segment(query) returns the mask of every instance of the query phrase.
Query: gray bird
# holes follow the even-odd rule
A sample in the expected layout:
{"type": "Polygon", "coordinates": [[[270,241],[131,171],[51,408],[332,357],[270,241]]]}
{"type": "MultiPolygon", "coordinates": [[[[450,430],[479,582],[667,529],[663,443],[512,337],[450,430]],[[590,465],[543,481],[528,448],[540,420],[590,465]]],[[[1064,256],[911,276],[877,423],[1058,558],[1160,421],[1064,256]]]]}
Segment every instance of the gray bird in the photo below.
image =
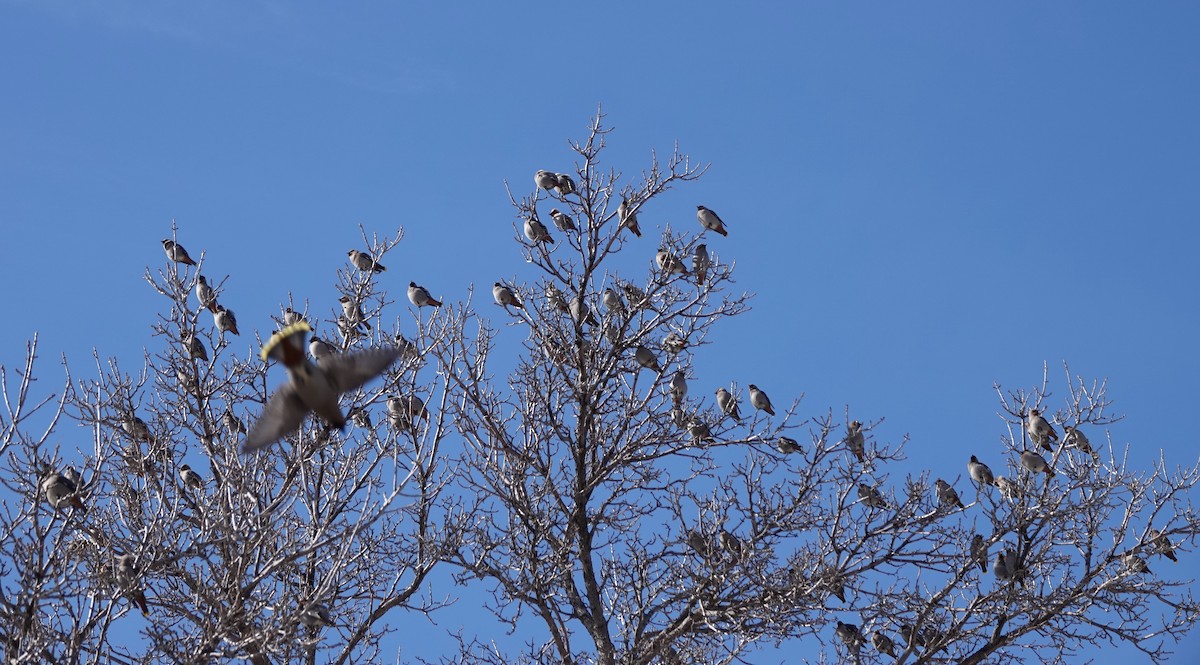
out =
{"type": "Polygon", "coordinates": [[[162,245],[165,253],[170,260],[187,265],[197,265],[195,261],[191,258],[186,250],[178,243],[170,239],[162,239],[162,245]]]}
{"type": "Polygon", "coordinates": [[[217,309],[214,315],[214,325],[221,333],[230,332],[235,335],[240,335],[237,326],[236,318],[233,311],[218,304],[217,309]]]}
{"type": "Polygon", "coordinates": [[[678,273],[684,275],[688,275],[689,271],[685,264],[673,254],[664,248],[662,248],[656,254],[655,260],[660,270],[667,275],[678,273]]]}
{"type": "Polygon", "coordinates": [[[586,323],[594,326],[599,324],[599,322],[591,311],[586,302],[579,296],[574,296],[569,303],[569,311],[573,320],[581,324],[586,323]]]}
{"type": "Polygon", "coordinates": [[[998,552],[993,565],[993,572],[998,580],[1004,581],[1012,579],[1012,575],[1007,566],[1006,558],[1004,552],[998,552]]]}
{"type": "Polygon", "coordinates": [[[635,360],[641,367],[653,370],[659,374],[663,371],[657,360],[655,354],[648,348],[640,344],[635,351],[635,360]]]}
{"type": "Polygon", "coordinates": [[[1053,477],[1055,472],[1041,455],[1032,451],[1025,451],[1021,453],[1020,460],[1021,464],[1027,469],[1034,473],[1045,473],[1049,477],[1053,477]]]}
{"type": "Polygon", "coordinates": [[[1004,551],[1004,563],[1007,574],[1014,580],[1024,577],[1025,571],[1019,562],[1019,558],[1016,550],[1007,547],[1004,551]]]}
{"type": "Polygon", "coordinates": [[[193,333],[185,331],[182,335],[182,341],[189,357],[195,359],[207,362],[209,359],[206,348],[201,340],[193,333]]]}
{"type": "Polygon", "coordinates": [[[826,568],[821,576],[822,581],[820,586],[830,594],[839,599],[840,602],[846,603],[844,579],[835,569],[830,568],[826,568]]]}
{"type": "Polygon", "coordinates": [[[677,405],[686,397],[688,391],[686,376],[683,370],[677,370],[671,380],[669,389],[673,400],[677,405]]]}
{"type": "Polygon", "coordinates": [[[361,308],[361,304],[347,295],[343,295],[338,299],[342,307],[344,320],[352,327],[356,328],[361,325],[367,330],[371,330],[371,326],[361,308]]]}
{"type": "Polygon", "coordinates": [[[340,395],[356,389],[385,371],[402,353],[398,347],[381,347],[339,354],[325,358],[319,366],[312,363],[304,352],[306,335],[313,329],[306,323],[302,322],[278,331],[263,347],[261,354],[263,360],[273,359],[283,363],[289,378],[272,396],[243,442],[242,452],[251,452],[265,447],[299,428],[307,414],[312,411],[332,427],[344,429],[346,421],[338,402],[340,395]]]}
{"type": "Polygon", "coordinates": [[[123,430],[133,441],[153,443],[153,438],[146,422],[142,419],[130,411],[121,419],[121,425],[123,430]]]}
{"type": "Polygon", "coordinates": [[[892,640],[881,632],[875,630],[872,634],[871,642],[874,648],[879,652],[891,657],[896,657],[895,646],[892,640]]]}
{"type": "Polygon", "coordinates": [[[298,323],[303,320],[303,316],[299,313],[295,311],[290,307],[286,307],[282,316],[282,322],[284,327],[298,323]]]}
{"type": "Polygon", "coordinates": [[[777,449],[784,454],[789,454],[803,451],[800,445],[795,439],[784,436],[780,436],[776,444],[777,449]]]}
{"type": "Polygon", "coordinates": [[[978,564],[982,573],[987,573],[988,551],[984,538],[981,534],[975,533],[970,546],[970,551],[972,559],[978,564]]]}
{"type": "Polygon", "coordinates": [[[547,305],[550,309],[568,313],[571,311],[562,292],[552,283],[547,283],[545,291],[545,296],[547,305]]]}
{"type": "Polygon", "coordinates": [[[981,486],[986,485],[995,485],[996,481],[991,469],[984,463],[980,462],[975,455],[971,455],[968,464],[968,471],[971,478],[981,486]]]}
{"type": "Polygon", "coordinates": [[[143,590],[140,579],[141,571],[137,564],[136,556],[132,554],[124,554],[116,557],[116,578],[119,585],[139,609],[144,616],[149,614],[148,603],[143,590]]]}
{"type": "Polygon", "coordinates": [[[376,273],[384,272],[386,269],[382,264],[378,263],[370,253],[360,251],[356,249],[351,249],[348,252],[349,261],[358,269],[364,271],[370,271],[376,273]]]}
{"type": "Polygon", "coordinates": [[[1177,563],[1178,559],[1174,552],[1174,547],[1167,535],[1155,529],[1150,529],[1147,533],[1147,541],[1157,553],[1177,563]]]}
{"type": "Polygon", "coordinates": [[[702,205],[697,205],[697,217],[700,224],[704,229],[713,231],[723,236],[727,236],[728,234],[724,223],[716,213],[702,205]]]}
{"type": "Polygon", "coordinates": [[[217,301],[214,290],[211,287],[204,276],[198,274],[195,291],[200,305],[214,313],[217,311],[217,301]]]}
{"type": "Polygon", "coordinates": [[[722,528],[718,535],[718,544],[720,548],[732,556],[735,561],[740,560],[744,554],[744,544],[736,535],[722,528]]]}
{"type": "Polygon", "coordinates": [[[40,485],[43,494],[52,507],[58,510],[68,504],[82,512],[86,512],[87,508],[78,494],[78,485],[65,475],[45,465],[40,485]]]}
{"type": "Polygon", "coordinates": [[[602,302],[606,308],[610,313],[621,314],[625,313],[625,304],[619,293],[614,289],[610,287],[605,289],[602,295],[602,302]]]}
{"type": "Polygon", "coordinates": [[[682,352],[687,346],[687,340],[678,333],[674,331],[665,336],[661,343],[661,348],[665,351],[673,355],[682,352]]]}
{"type": "Polygon", "coordinates": [[[1020,488],[1016,481],[1011,480],[1003,476],[998,476],[995,483],[998,488],[1001,495],[1007,499],[1012,500],[1020,498],[1021,492],[1020,488]]]}
{"type": "Polygon", "coordinates": [[[524,310],[524,305],[512,290],[505,285],[499,282],[495,282],[493,288],[493,296],[496,303],[502,306],[507,310],[511,306],[524,310]]]}
{"type": "Polygon", "coordinates": [[[555,243],[546,226],[538,220],[533,218],[527,218],[524,223],[524,232],[527,238],[535,244],[546,242],[551,244],[555,243]]]}
{"type": "Polygon", "coordinates": [[[965,508],[955,489],[945,481],[939,478],[935,483],[935,489],[937,498],[940,505],[950,507],[965,508]]]}
{"type": "Polygon", "coordinates": [[[714,441],[710,428],[703,420],[693,419],[688,423],[688,431],[695,441],[699,443],[706,443],[714,441]]]}
{"type": "Polygon", "coordinates": [[[576,231],[577,228],[572,218],[568,215],[556,209],[552,209],[549,214],[558,229],[565,232],[570,231],[576,231]]]}
{"type": "Polygon", "coordinates": [[[407,360],[417,360],[420,356],[420,351],[416,344],[409,340],[401,333],[397,333],[394,338],[394,345],[400,352],[400,358],[407,360]]]}
{"type": "Polygon", "coordinates": [[[1090,455],[1094,461],[1099,462],[1100,458],[1098,453],[1094,450],[1086,436],[1074,426],[1064,425],[1064,433],[1063,446],[1075,448],[1090,455]]]}
{"type": "Polygon", "coordinates": [[[636,237],[641,237],[641,233],[637,218],[637,214],[627,199],[623,197],[621,203],[618,208],[617,214],[620,228],[628,228],[636,237]]]}
{"type": "Polygon", "coordinates": [[[429,414],[425,404],[421,397],[415,394],[388,396],[386,404],[389,415],[401,417],[412,423],[420,419],[428,421],[429,414]]]}
{"type": "Polygon", "coordinates": [[[914,627],[907,624],[900,624],[898,627],[900,632],[906,643],[910,647],[926,647],[927,641],[923,633],[914,627]]]}
{"type": "Polygon", "coordinates": [[[560,197],[564,197],[577,191],[574,180],[567,174],[561,173],[557,173],[556,175],[557,184],[555,188],[560,197]]]}
{"type": "Polygon", "coordinates": [[[703,286],[707,278],[707,275],[710,264],[710,258],[707,251],[706,244],[702,243],[696,246],[693,252],[693,258],[692,271],[695,276],[698,285],[703,286]]]}
{"type": "Polygon", "coordinates": [[[847,424],[847,434],[844,440],[849,450],[853,453],[860,463],[865,461],[865,437],[862,431],[863,424],[859,421],[855,420],[847,424]]]}
{"type": "Polygon", "coordinates": [[[204,488],[204,481],[200,474],[194,470],[186,463],[179,467],[178,472],[182,481],[188,486],[193,488],[200,489],[204,488]]]}
{"type": "Polygon", "coordinates": [[[232,434],[244,434],[246,430],[244,423],[236,416],[232,410],[227,408],[222,417],[224,427],[232,434]]]}
{"type": "Polygon", "coordinates": [[[690,548],[702,557],[706,558],[712,554],[712,544],[698,530],[689,530],[686,535],[686,542],[690,548]]]}
{"type": "Polygon", "coordinates": [[[535,174],[535,183],[537,187],[544,189],[548,191],[557,188],[559,185],[559,181],[555,173],[544,170],[538,170],[535,174]]]}
{"type": "Polygon", "coordinates": [[[859,500],[869,507],[883,508],[887,508],[888,504],[877,489],[863,483],[859,483],[857,490],[859,500]]]}
{"type": "Polygon", "coordinates": [[[410,281],[407,292],[410,302],[419,308],[424,306],[441,307],[443,303],[433,298],[425,287],[418,285],[414,282],[410,281]]]}
{"type": "Polygon", "coordinates": [[[844,623],[839,620],[835,629],[835,635],[848,647],[856,650],[859,646],[862,638],[858,626],[853,624],[844,623]]]}
{"type": "Polygon", "coordinates": [[[772,416],[776,415],[770,400],[766,393],[753,384],[749,384],[748,387],[750,395],[750,399],[751,403],[756,409],[764,411],[772,416]]]}
{"type": "Polygon", "coordinates": [[[318,603],[312,603],[305,608],[300,614],[299,619],[302,624],[308,627],[325,627],[333,625],[329,609],[326,605],[318,603]]]}
{"type": "Polygon", "coordinates": [[[1057,441],[1059,437],[1057,433],[1047,420],[1043,417],[1038,409],[1031,409],[1026,424],[1026,430],[1030,438],[1035,444],[1040,446],[1047,451],[1053,451],[1049,441],[1057,441]]]}
{"type": "Polygon", "coordinates": [[[723,414],[731,416],[736,422],[741,423],[741,416],[739,406],[735,397],[724,387],[721,387],[716,390],[716,404],[723,414]]]}
{"type": "Polygon", "coordinates": [[[319,362],[324,358],[335,355],[339,352],[338,348],[314,334],[308,345],[309,352],[315,360],[319,362]]]}
{"type": "Polygon", "coordinates": [[[1152,573],[1145,560],[1138,556],[1131,550],[1124,555],[1123,562],[1125,568],[1130,572],[1135,574],[1152,573]]]}
{"type": "Polygon", "coordinates": [[[651,301],[648,295],[641,289],[635,285],[629,282],[622,283],[622,289],[629,301],[630,308],[636,311],[647,307],[651,307],[651,301]]]}

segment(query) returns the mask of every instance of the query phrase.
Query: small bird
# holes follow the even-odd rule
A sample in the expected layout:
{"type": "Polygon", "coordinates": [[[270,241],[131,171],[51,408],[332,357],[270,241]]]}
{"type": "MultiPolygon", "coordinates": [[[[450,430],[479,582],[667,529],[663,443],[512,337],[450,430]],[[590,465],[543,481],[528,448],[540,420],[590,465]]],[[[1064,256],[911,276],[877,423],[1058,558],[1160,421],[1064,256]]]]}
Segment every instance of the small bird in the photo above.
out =
{"type": "Polygon", "coordinates": [[[215,293],[204,276],[197,274],[196,292],[197,298],[201,306],[208,309],[214,313],[217,311],[217,301],[215,293]]]}
{"type": "Polygon", "coordinates": [[[685,264],[674,255],[666,249],[662,247],[656,254],[655,260],[660,270],[668,275],[676,273],[688,276],[689,272],[685,264]]]}
{"type": "Polygon", "coordinates": [[[417,360],[420,356],[420,351],[416,344],[409,340],[401,333],[397,333],[394,338],[394,345],[400,352],[400,357],[406,360],[417,360]]]}
{"type": "Polygon", "coordinates": [[[136,556],[132,554],[123,554],[116,557],[116,579],[125,592],[139,609],[144,616],[149,614],[148,604],[139,579],[141,572],[137,564],[136,556]]]}
{"type": "Polygon", "coordinates": [[[674,403],[679,404],[686,397],[688,388],[685,372],[682,370],[677,370],[671,380],[669,388],[674,403]]]}
{"type": "Polygon", "coordinates": [[[991,470],[986,464],[979,461],[975,455],[971,455],[968,464],[968,471],[971,478],[982,487],[984,485],[996,485],[996,480],[991,470]]]}
{"type": "Polygon", "coordinates": [[[1000,580],[1008,580],[1013,577],[1007,567],[1004,552],[998,552],[993,565],[993,574],[1000,580]]]}
{"type": "Polygon", "coordinates": [[[1020,565],[1018,555],[1016,550],[1007,547],[1004,551],[1004,566],[1009,577],[1015,580],[1024,577],[1026,570],[1020,565]]]}
{"type": "Polygon", "coordinates": [[[367,330],[371,330],[371,326],[361,307],[361,304],[347,295],[342,295],[339,299],[343,312],[343,317],[346,323],[350,326],[354,328],[361,326],[367,330]]]}
{"type": "Polygon", "coordinates": [[[418,419],[428,420],[429,416],[428,411],[422,399],[416,393],[404,396],[394,395],[388,396],[386,404],[391,424],[398,429],[411,429],[418,419]]]}
{"type": "Polygon", "coordinates": [[[782,454],[789,454],[802,451],[800,444],[795,439],[781,435],[777,441],[776,447],[782,454]]]}
{"type": "Polygon", "coordinates": [[[428,290],[424,287],[410,281],[407,292],[410,302],[419,308],[424,306],[441,307],[443,303],[432,298],[428,290]]]}
{"type": "Polygon", "coordinates": [[[331,427],[344,429],[346,421],[338,402],[340,395],[356,389],[385,371],[403,352],[395,346],[373,348],[355,352],[348,352],[326,357],[319,366],[312,363],[304,352],[306,335],[313,329],[306,322],[300,322],[278,332],[264,345],[260,354],[263,360],[274,359],[280,361],[287,371],[288,379],[271,397],[243,442],[242,452],[251,452],[265,447],[299,428],[307,414],[312,410],[331,427]]]}
{"type": "Polygon", "coordinates": [[[877,489],[863,483],[859,483],[857,489],[859,500],[869,507],[883,508],[887,508],[888,504],[877,489]]]}
{"type": "Polygon", "coordinates": [[[998,488],[1001,495],[1007,499],[1012,500],[1020,498],[1021,492],[1020,488],[1017,482],[1003,476],[998,476],[995,483],[998,488]]]}
{"type": "Polygon", "coordinates": [[[511,305],[524,310],[524,306],[513,290],[500,282],[495,282],[493,288],[493,296],[496,303],[502,306],[507,310],[511,305]]]}
{"type": "Polygon", "coordinates": [[[1050,441],[1057,441],[1059,437],[1057,433],[1047,420],[1043,417],[1038,409],[1031,409],[1028,418],[1026,425],[1026,430],[1032,440],[1036,445],[1040,445],[1045,451],[1052,451],[1053,449],[1050,445],[1050,441]]]}
{"type": "Polygon", "coordinates": [[[197,265],[195,261],[191,258],[186,250],[182,245],[170,239],[162,239],[162,245],[165,253],[170,260],[187,265],[197,265]]]}
{"type": "Polygon", "coordinates": [[[706,558],[712,554],[712,545],[698,530],[689,530],[686,535],[686,542],[690,548],[702,557],[706,558]]]}
{"type": "Polygon", "coordinates": [[[1087,437],[1075,427],[1064,424],[1064,432],[1063,447],[1072,447],[1090,455],[1094,461],[1099,462],[1100,458],[1098,453],[1092,447],[1087,437]]]}
{"type": "Polygon", "coordinates": [[[559,181],[555,173],[544,170],[538,170],[535,174],[535,183],[537,187],[544,189],[548,191],[557,188],[559,185],[559,181]]]}
{"type": "Polygon", "coordinates": [[[129,411],[121,420],[121,425],[124,432],[134,441],[143,441],[153,443],[153,438],[146,422],[135,414],[129,411]]]}
{"type": "Polygon", "coordinates": [[[844,581],[841,575],[834,569],[827,567],[821,576],[822,582],[820,586],[830,594],[837,598],[844,603],[846,602],[844,581]]]}
{"type": "Polygon", "coordinates": [[[561,291],[553,283],[547,283],[545,290],[546,305],[551,309],[567,313],[570,313],[570,309],[561,291]]]}
{"type": "Polygon", "coordinates": [[[217,309],[214,315],[214,325],[221,333],[230,332],[235,335],[240,335],[237,326],[236,318],[233,311],[218,304],[217,309]]]}
{"type": "Polygon", "coordinates": [[[844,623],[839,620],[835,630],[835,635],[845,644],[852,649],[857,649],[861,640],[861,636],[858,625],[844,623]]]}
{"type": "Polygon", "coordinates": [[[735,561],[739,560],[743,557],[745,548],[744,543],[734,534],[723,528],[722,528],[718,535],[718,545],[721,549],[730,554],[735,561]]]}
{"type": "Polygon", "coordinates": [[[766,393],[753,384],[748,385],[751,403],[757,410],[762,410],[772,416],[776,415],[770,400],[766,393]]]}
{"type": "Polygon", "coordinates": [[[874,648],[879,652],[891,657],[896,657],[895,646],[892,640],[881,632],[875,630],[872,634],[871,642],[874,648]]]}
{"type": "Polygon", "coordinates": [[[560,231],[576,231],[577,228],[572,218],[568,215],[556,209],[552,209],[549,213],[552,220],[560,231]]]}
{"type": "Polygon", "coordinates": [[[42,491],[50,505],[57,510],[68,504],[85,513],[87,508],[78,494],[78,485],[65,475],[45,465],[40,485],[42,491]]]}
{"type": "Polygon", "coordinates": [[[192,469],[187,463],[179,467],[178,473],[181,479],[187,486],[198,489],[202,489],[204,485],[204,481],[200,474],[192,469]]]}
{"type": "Polygon", "coordinates": [[[981,534],[975,533],[970,546],[970,551],[972,559],[978,564],[982,573],[987,573],[988,554],[987,547],[981,534]]]}
{"type": "Polygon", "coordinates": [[[739,406],[735,397],[725,387],[720,387],[715,391],[717,405],[723,414],[730,416],[737,422],[741,423],[741,416],[739,406]]]}
{"type": "Polygon", "coordinates": [[[671,354],[678,354],[687,348],[687,340],[674,330],[665,336],[661,343],[661,348],[671,354]]]}
{"type": "Polygon", "coordinates": [[[182,334],[182,341],[189,357],[194,359],[198,359],[205,362],[209,360],[206,348],[201,340],[193,333],[184,331],[182,334]]]}
{"type": "Polygon", "coordinates": [[[622,289],[629,301],[630,306],[634,310],[639,310],[647,307],[651,307],[651,300],[647,294],[640,288],[629,282],[622,283],[622,289]]]}
{"type": "Polygon", "coordinates": [[[703,286],[707,278],[707,275],[710,264],[710,258],[707,251],[706,244],[700,243],[695,248],[693,252],[693,260],[692,271],[696,279],[697,285],[703,286]]]}
{"type": "Polygon", "coordinates": [[[333,625],[331,619],[329,609],[325,604],[314,603],[307,606],[300,614],[299,620],[304,625],[308,627],[325,627],[333,625]]]}
{"type": "Polygon", "coordinates": [[[360,251],[356,249],[352,249],[348,251],[348,256],[351,263],[360,270],[365,271],[370,271],[376,273],[384,272],[386,269],[382,264],[378,263],[370,253],[360,251]]]}
{"type": "Polygon", "coordinates": [[[688,425],[688,431],[695,441],[699,443],[707,443],[715,440],[712,435],[711,428],[704,421],[697,419],[692,419],[688,425]]]}
{"type": "Polygon", "coordinates": [[[847,424],[847,434],[844,440],[849,450],[853,453],[860,463],[865,461],[865,437],[862,431],[863,424],[859,421],[855,420],[847,424]]]}
{"type": "Polygon", "coordinates": [[[321,361],[321,359],[337,354],[339,351],[334,345],[319,337],[314,334],[309,343],[309,352],[316,361],[321,361]]]}
{"type": "Polygon", "coordinates": [[[1174,547],[1167,535],[1155,529],[1150,529],[1147,533],[1147,541],[1157,553],[1177,563],[1178,559],[1174,552],[1174,547]]]}
{"type": "Polygon", "coordinates": [[[697,205],[697,217],[699,222],[704,229],[713,231],[723,236],[728,236],[724,223],[716,213],[702,205],[697,205]]]}
{"type": "Polygon", "coordinates": [[[663,371],[659,364],[655,355],[650,349],[640,344],[635,351],[635,360],[641,367],[653,370],[659,374],[663,371]]]}
{"type": "Polygon", "coordinates": [[[224,427],[230,432],[234,434],[243,434],[246,432],[246,428],[244,424],[236,415],[232,410],[227,408],[222,417],[224,427]]]}
{"type": "Polygon", "coordinates": [[[569,307],[569,311],[573,319],[580,324],[586,323],[594,326],[599,324],[599,322],[590,309],[585,301],[579,296],[574,296],[570,302],[569,307]]]}
{"type": "Polygon", "coordinates": [[[602,295],[602,302],[609,312],[622,315],[625,311],[625,304],[619,293],[614,289],[610,287],[605,289],[602,295]]]}
{"type": "Polygon", "coordinates": [[[1140,574],[1144,573],[1148,574],[1152,572],[1145,560],[1138,556],[1131,550],[1124,555],[1123,563],[1125,567],[1129,572],[1136,574],[1140,574]]]}
{"type": "Polygon", "coordinates": [[[296,324],[303,320],[303,316],[299,313],[295,311],[290,307],[286,307],[284,311],[282,318],[283,325],[284,327],[296,324]]]}
{"type": "Polygon", "coordinates": [[[524,223],[524,232],[527,238],[535,244],[546,242],[553,244],[555,243],[546,226],[541,222],[534,218],[527,218],[524,223]]]}
{"type": "Polygon", "coordinates": [[[1021,464],[1027,469],[1034,473],[1046,473],[1048,478],[1054,476],[1055,472],[1041,455],[1032,451],[1025,451],[1021,453],[1020,460],[1021,464]]]}
{"type": "Polygon", "coordinates": [[[898,626],[900,632],[906,643],[910,647],[925,647],[928,642],[922,632],[918,630],[914,627],[907,624],[902,624],[898,626]]]}
{"type": "Polygon", "coordinates": [[[628,228],[636,236],[640,238],[642,234],[639,227],[636,211],[633,210],[631,204],[624,196],[621,203],[618,208],[617,214],[620,228],[628,228]]]}
{"type": "Polygon", "coordinates": [[[555,188],[560,197],[564,197],[577,191],[574,180],[567,174],[563,173],[557,173],[556,175],[557,184],[555,188]]]}
{"type": "Polygon", "coordinates": [[[955,489],[945,481],[940,478],[936,480],[935,487],[936,495],[939,502],[942,506],[955,507],[962,509],[966,507],[960,499],[955,489]]]}

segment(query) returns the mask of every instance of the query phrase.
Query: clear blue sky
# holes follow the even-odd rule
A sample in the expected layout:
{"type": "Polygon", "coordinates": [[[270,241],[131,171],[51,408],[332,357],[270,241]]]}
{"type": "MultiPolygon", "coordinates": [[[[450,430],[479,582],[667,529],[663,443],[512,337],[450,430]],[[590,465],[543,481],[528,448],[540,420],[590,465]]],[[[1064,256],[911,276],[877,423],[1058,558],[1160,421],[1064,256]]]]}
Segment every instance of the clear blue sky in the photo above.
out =
{"type": "MultiPolygon", "coordinates": [[[[46,389],[59,378],[58,353],[66,353],[78,373],[89,369],[90,349],[138,361],[161,300],[140,278],[145,266],[162,262],[160,242],[177,219],[182,243],[195,254],[207,249],[209,274],[230,274],[225,299],[244,331],[265,330],[287,291],[332,310],[332,273],[360,243],[357,224],[384,234],[402,224],[408,233],[383,279],[400,299],[410,278],[453,301],[502,277],[533,278],[514,244],[504,179],[527,191],[535,168],[568,169],[567,138],[580,138],[599,102],[616,128],[608,158],[631,175],[641,170],[651,149],[668,152],[674,143],[713,166],[707,178],[662,200],[642,217],[643,228],[693,224],[696,202],[716,209],[732,228],[718,248],[723,260],[736,260],[738,286],[758,294],[752,313],[718,327],[696,381],[758,383],[779,403],[805,392],[805,414],[849,405],[863,420],[888,417],[875,435],[893,441],[910,434],[909,457],[940,475],[962,475],[965,448],[999,451],[1001,428],[992,383],[1033,388],[1047,360],[1060,406],[1063,360],[1084,377],[1106,378],[1126,421],[1111,429],[1112,440],[1147,467],[1162,448],[1169,466],[1198,461],[1190,416],[1197,396],[1200,263],[1194,259],[1200,198],[1200,7],[1191,3],[738,3],[473,3],[97,2],[0,0],[0,222],[0,275],[5,289],[0,363],[17,364],[26,338],[40,331],[46,389]]],[[[435,617],[447,629],[476,622],[476,604],[466,603],[435,617]]],[[[1198,555],[1188,552],[1170,574],[1199,577],[1198,555]]],[[[1175,662],[1193,662],[1200,636],[1192,636],[1175,662]]],[[[429,635],[423,617],[396,619],[429,635]]],[[[1108,651],[1096,663],[1126,662],[1108,651]]]]}

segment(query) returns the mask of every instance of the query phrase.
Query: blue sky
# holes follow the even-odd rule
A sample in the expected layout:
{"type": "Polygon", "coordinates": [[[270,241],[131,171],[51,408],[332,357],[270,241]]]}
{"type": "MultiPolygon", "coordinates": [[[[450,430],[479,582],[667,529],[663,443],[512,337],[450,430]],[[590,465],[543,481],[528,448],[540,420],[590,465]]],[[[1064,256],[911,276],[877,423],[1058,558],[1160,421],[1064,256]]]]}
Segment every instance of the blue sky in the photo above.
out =
{"type": "MultiPolygon", "coordinates": [[[[172,218],[192,254],[207,250],[209,274],[229,274],[226,302],[244,330],[266,330],[288,292],[332,311],[333,274],[360,240],[358,225],[385,235],[401,224],[407,233],[383,281],[399,298],[410,278],[453,301],[500,278],[533,279],[515,246],[504,180],[527,192],[535,168],[568,169],[568,138],[583,138],[589,117],[601,102],[613,127],[609,162],[633,175],[674,144],[713,167],[701,182],[672,193],[641,217],[652,237],[667,223],[691,229],[696,202],[718,211],[732,230],[717,249],[724,261],[736,260],[738,286],[758,295],[749,314],[717,327],[698,382],[756,382],[779,403],[804,392],[806,415],[849,404],[863,420],[888,417],[875,436],[894,441],[910,434],[909,457],[942,475],[962,475],[966,447],[998,451],[1002,428],[992,384],[1033,388],[1048,361],[1057,402],[1064,396],[1062,361],[1087,378],[1106,378],[1125,421],[1110,429],[1112,440],[1146,468],[1162,450],[1168,466],[1196,464],[1198,452],[1188,432],[1196,394],[1199,263],[1193,259],[1200,194],[1200,51],[1194,39],[1200,8],[1188,3],[764,3],[749,7],[711,3],[377,3],[359,6],[275,2],[161,3],[0,0],[0,221],[0,269],[7,317],[0,331],[0,364],[18,364],[25,340],[38,331],[47,390],[58,378],[60,352],[83,372],[93,346],[130,364],[158,343],[147,334],[162,301],[140,278],[147,265],[159,266],[172,218]]],[[[447,629],[477,620],[466,603],[435,617],[447,629]]],[[[1192,553],[1169,572],[1187,579],[1200,576],[1192,553]]],[[[1195,635],[1179,648],[1184,663],[1200,645],[1195,635]]],[[[1095,655],[1097,663],[1124,662],[1117,651],[1095,655]]]]}

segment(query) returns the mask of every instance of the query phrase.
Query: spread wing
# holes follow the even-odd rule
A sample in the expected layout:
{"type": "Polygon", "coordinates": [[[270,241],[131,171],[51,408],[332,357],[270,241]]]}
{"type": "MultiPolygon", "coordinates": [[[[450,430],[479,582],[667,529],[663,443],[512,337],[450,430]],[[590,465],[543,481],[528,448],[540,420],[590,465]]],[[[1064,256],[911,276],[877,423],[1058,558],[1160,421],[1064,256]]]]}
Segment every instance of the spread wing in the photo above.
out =
{"type": "Polygon", "coordinates": [[[320,370],[324,372],[332,385],[339,394],[355,390],[387,369],[404,352],[398,347],[381,347],[331,356],[321,359],[320,370]]]}
{"type": "Polygon", "coordinates": [[[294,389],[293,385],[289,382],[280,387],[268,401],[259,418],[252,426],[244,440],[242,447],[242,453],[250,453],[266,447],[299,428],[308,410],[294,389]]]}

